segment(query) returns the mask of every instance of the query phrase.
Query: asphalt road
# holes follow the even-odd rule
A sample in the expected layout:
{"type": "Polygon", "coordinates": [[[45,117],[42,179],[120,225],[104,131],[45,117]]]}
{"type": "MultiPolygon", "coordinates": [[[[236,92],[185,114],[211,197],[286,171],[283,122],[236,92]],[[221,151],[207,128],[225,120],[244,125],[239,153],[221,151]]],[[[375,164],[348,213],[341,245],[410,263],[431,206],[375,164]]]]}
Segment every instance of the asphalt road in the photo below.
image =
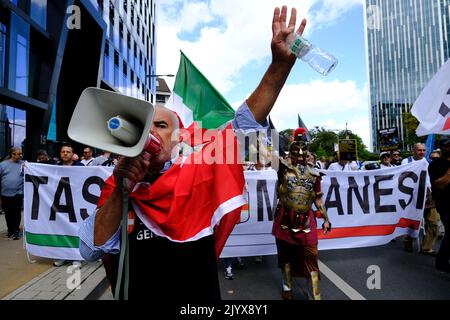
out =
{"type": "MultiPolygon", "coordinates": [[[[434,258],[420,254],[416,251],[412,253],[404,252],[401,238],[384,246],[354,249],[319,251],[319,258],[321,262],[321,294],[323,300],[450,300],[450,274],[437,271],[434,267],[434,258]],[[375,281],[375,272],[379,277],[379,281],[375,281]],[[367,288],[368,281],[372,289],[367,288]]],[[[280,300],[281,278],[280,272],[277,266],[276,256],[265,256],[261,264],[255,263],[254,257],[247,257],[243,258],[245,265],[243,269],[233,268],[234,280],[225,280],[223,276],[223,265],[219,267],[222,296],[223,300],[280,300]]],[[[298,288],[301,283],[297,282],[294,288],[294,298],[300,300],[306,299],[298,288]]]]}

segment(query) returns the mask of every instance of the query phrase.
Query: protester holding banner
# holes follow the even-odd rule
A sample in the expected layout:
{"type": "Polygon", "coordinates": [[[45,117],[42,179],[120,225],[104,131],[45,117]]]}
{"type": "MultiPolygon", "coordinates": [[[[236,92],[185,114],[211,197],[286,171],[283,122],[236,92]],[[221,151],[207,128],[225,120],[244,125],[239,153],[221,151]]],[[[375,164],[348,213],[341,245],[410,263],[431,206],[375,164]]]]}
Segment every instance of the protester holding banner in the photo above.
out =
{"type": "Polygon", "coordinates": [[[418,161],[424,158],[426,154],[426,145],[422,143],[416,143],[413,148],[413,155],[406,158],[402,160],[401,164],[403,165],[414,161],[418,161]]]}
{"type": "MultiPolygon", "coordinates": [[[[68,144],[63,144],[60,150],[60,160],[57,164],[57,165],[66,166],[85,166],[81,162],[77,160],[73,160],[75,154],[74,154],[72,146],[68,144]]],[[[77,261],[72,261],[61,259],[54,261],[53,265],[57,267],[63,266],[65,264],[70,262],[74,262],[72,263],[77,266],[81,266],[81,262],[77,261]]]]}
{"type": "Polygon", "coordinates": [[[436,269],[446,272],[450,272],[450,266],[449,262],[450,256],[450,179],[450,136],[442,136],[440,142],[441,154],[441,158],[433,160],[428,167],[431,183],[432,191],[432,195],[435,202],[437,211],[440,213],[440,217],[445,229],[445,234],[440,247],[436,260],[436,269]]]}
{"type": "Polygon", "coordinates": [[[320,300],[318,256],[318,238],[316,221],[312,209],[313,202],[320,212],[322,217],[325,221],[322,227],[325,234],[329,232],[331,227],[326,211],[322,203],[322,194],[320,185],[321,175],[312,163],[307,162],[307,151],[305,143],[296,136],[289,150],[290,162],[279,158],[280,166],[278,172],[278,180],[279,184],[278,193],[279,203],[275,216],[272,232],[276,239],[278,258],[278,264],[282,272],[282,297],[286,300],[293,300],[292,277],[301,277],[309,280],[308,289],[308,295],[315,300],[320,300]]]}
{"type": "MultiPolygon", "coordinates": [[[[145,183],[140,183],[133,189],[128,190],[132,199],[132,217],[136,220],[129,236],[130,274],[128,295],[130,299],[144,298],[149,301],[165,299],[216,300],[220,298],[216,258],[220,253],[227,237],[240,218],[240,208],[246,203],[242,195],[244,184],[242,165],[237,163],[237,159],[225,164],[192,163],[181,156],[171,160],[172,154],[179,155],[172,149],[180,142],[172,140],[174,131],[180,123],[171,111],[161,108],[156,108],[153,125],[153,129],[162,146],[162,153],[152,157],[147,152],[135,158],[122,158],[115,168],[113,176],[107,181],[101,195],[97,211],[87,219],[80,230],[80,251],[87,260],[97,260],[107,253],[113,254],[116,262],[120,241],[119,237],[122,209],[123,179],[127,179],[130,187],[144,179],[145,183]],[[213,227],[217,229],[213,238],[213,227]]],[[[271,43],[272,62],[257,88],[238,110],[232,124],[234,129],[249,129],[268,128],[267,118],[296,60],[285,40],[294,31],[296,22],[296,10],[292,9],[290,20],[286,26],[287,7],[275,8],[272,24],[273,36],[271,43]]],[[[307,20],[303,20],[297,32],[302,34],[307,20]]],[[[236,146],[235,141],[230,141],[233,151],[236,146]]]]}
{"type": "Polygon", "coordinates": [[[388,168],[392,167],[390,160],[391,160],[389,152],[381,152],[380,155],[380,168],[388,168]]]}
{"type": "Polygon", "coordinates": [[[21,212],[23,200],[23,169],[24,163],[22,160],[22,150],[14,147],[9,150],[9,158],[0,163],[0,178],[1,200],[1,205],[4,211],[8,230],[7,237],[16,240],[20,240],[20,232],[21,212]]]}
{"type": "Polygon", "coordinates": [[[49,157],[46,151],[41,149],[36,151],[36,161],[37,163],[46,164],[56,164],[56,162],[51,159],[49,159],[49,157]]]}
{"type": "Polygon", "coordinates": [[[91,166],[93,161],[94,161],[93,155],[93,151],[92,148],[88,147],[85,147],[83,151],[83,157],[81,161],[80,162],[85,166],[91,166]]]}
{"type": "MultiPolygon", "coordinates": [[[[402,165],[416,161],[419,161],[425,158],[426,152],[426,148],[425,144],[421,143],[416,143],[413,148],[413,155],[406,158],[402,160],[401,165],[402,165]]],[[[405,251],[409,252],[413,252],[413,238],[407,235],[403,238],[404,243],[404,247],[405,251]]]]}
{"type": "Polygon", "coordinates": [[[60,161],[56,164],[58,165],[71,166],[84,166],[81,162],[77,161],[74,161],[73,158],[74,154],[72,146],[68,144],[65,144],[61,147],[60,152],[60,161]]]}
{"type": "Polygon", "coordinates": [[[392,166],[397,166],[401,165],[401,161],[402,161],[400,156],[400,152],[398,150],[394,150],[391,154],[391,160],[390,162],[392,166]]]}

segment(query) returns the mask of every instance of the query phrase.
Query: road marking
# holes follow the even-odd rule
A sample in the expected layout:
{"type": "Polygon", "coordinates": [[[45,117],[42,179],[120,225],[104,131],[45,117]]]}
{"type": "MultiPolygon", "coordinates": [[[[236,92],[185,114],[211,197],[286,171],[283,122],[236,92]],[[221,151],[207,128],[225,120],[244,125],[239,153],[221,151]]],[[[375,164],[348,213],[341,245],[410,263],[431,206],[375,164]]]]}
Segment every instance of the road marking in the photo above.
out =
{"type": "Polygon", "coordinates": [[[337,287],[346,295],[352,300],[367,300],[363,296],[348,284],[334,272],[323,263],[320,261],[318,261],[319,265],[319,269],[321,273],[322,273],[337,287]]]}

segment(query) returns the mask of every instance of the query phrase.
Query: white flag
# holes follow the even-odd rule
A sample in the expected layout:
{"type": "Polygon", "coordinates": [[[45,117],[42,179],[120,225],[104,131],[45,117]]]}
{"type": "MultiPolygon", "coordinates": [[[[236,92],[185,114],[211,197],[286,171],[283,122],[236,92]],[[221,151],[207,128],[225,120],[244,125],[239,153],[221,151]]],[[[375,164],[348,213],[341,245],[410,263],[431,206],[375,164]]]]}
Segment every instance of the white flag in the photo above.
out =
{"type": "Polygon", "coordinates": [[[411,112],[420,122],[419,126],[416,131],[417,136],[422,136],[430,134],[450,134],[450,60],[448,60],[430,81],[421,93],[412,107],[411,112]]]}

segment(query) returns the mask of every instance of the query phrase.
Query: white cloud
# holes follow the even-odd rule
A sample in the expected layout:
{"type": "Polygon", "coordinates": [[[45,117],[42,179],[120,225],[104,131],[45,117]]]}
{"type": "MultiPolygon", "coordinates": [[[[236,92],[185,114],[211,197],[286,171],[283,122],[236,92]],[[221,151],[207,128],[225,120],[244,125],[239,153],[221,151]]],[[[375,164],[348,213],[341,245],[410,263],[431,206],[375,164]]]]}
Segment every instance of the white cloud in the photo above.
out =
{"type": "MultiPolygon", "coordinates": [[[[289,8],[296,6],[298,14],[298,20],[303,17],[308,17],[308,11],[316,0],[305,0],[300,2],[293,0],[278,1],[238,0],[211,0],[208,5],[204,5],[202,11],[197,14],[187,14],[184,8],[192,8],[188,1],[166,1],[160,3],[160,8],[158,12],[157,43],[157,73],[176,73],[179,61],[179,50],[183,51],[211,82],[223,93],[227,92],[236,82],[240,75],[240,70],[251,62],[260,60],[270,56],[271,24],[274,6],[286,4],[289,8]],[[198,38],[193,41],[183,41],[177,36],[186,29],[185,25],[189,25],[192,32],[197,26],[198,38]],[[213,19],[222,22],[220,26],[206,24],[213,19]],[[178,8],[178,15],[173,12],[174,8],[178,8]]],[[[170,87],[174,81],[167,81],[170,87]]]]}
{"type": "MultiPolygon", "coordinates": [[[[157,25],[157,73],[162,74],[172,73],[176,74],[179,61],[179,50],[183,51],[202,72],[221,92],[225,93],[238,83],[241,76],[240,72],[243,67],[254,61],[258,62],[270,56],[271,24],[274,6],[286,5],[289,9],[296,6],[298,24],[302,18],[308,18],[309,24],[305,30],[306,36],[314,29],[325,23],[330,23],[338,18],[348,10],[356,5],[361,4],[364,0],[274,0],[226,0],[195,1],[181,0],[163,0],[158,2],[157,25]],[[195,40],[189,41],[180,39],[179,35],[185,32],[194,32],[199,35],[195,40]]],[[[172,87],[174,79],[167,79],[170,88],[172,87]]]]}
{"type": "MultiPolygon", "coordinates": [[[[297,116],[299,113],[304,122],[310,129],[316,126],[323,127],[329,130],[333,129],[344,130],[347,122],[347,127],[362,138],[366,146],[370,147],[370,133],[368,107],[368,90],[367,86],[359,89],[354,81],[333,81],[329,82],[321,81],[315,81],[305,84],[285,85],[271,113],[271,117],[278,130],[297,127],[297,116]]],[[[233,106],[239,105],[239,103],[234,103],[233,106]]]]}
{"type": "Polygon", "coordinates": [[[319,2],[320,6],[312,15],[312,23],[314,27],[321,28],[332,24],[338,20],[345,12],[352,8],[356,6],[362,6],[365,4],[365,0],[324,0],[319,2]]]}
{"type": "MultiPolygon", "coordinates": [[[[298,24],[303,17],[308,19],[306,34],[325,25],[331,25],[346,12],[355,6],[364,4],[364,0],[286,0],[282,1],[256,0],[212,0],[205,2],[182,0],[162,0],[158,2],[157,49],[157,74],[177,73],[179,61],[179,50],[183,51],[223,95],[234,86],[246,80],[240,70],[252,62],[258,63],[270,56],[271,24],[274,6],[286,5],[290,8],[296,7],[298,24]],[[196,35],[190,41],[179,39],[181,32],[189,32],[196,35]]],[[[358,88],[354,81],[315,81],[307,84],[294,84],[285,86],[271,114],[273,120],[278,129],[295,128],[297,121],[297,112],[301,115],[307,125],[341,129],[348,123],[348,128],[360,135],[368,147],[370,133],[367,100],[367,88],[358,88]]],[[[174,78],[165,79],[171,89],[173,86],[174,78]]],[[[233,104],[236,108],[242,101],[233,104]]]]}

